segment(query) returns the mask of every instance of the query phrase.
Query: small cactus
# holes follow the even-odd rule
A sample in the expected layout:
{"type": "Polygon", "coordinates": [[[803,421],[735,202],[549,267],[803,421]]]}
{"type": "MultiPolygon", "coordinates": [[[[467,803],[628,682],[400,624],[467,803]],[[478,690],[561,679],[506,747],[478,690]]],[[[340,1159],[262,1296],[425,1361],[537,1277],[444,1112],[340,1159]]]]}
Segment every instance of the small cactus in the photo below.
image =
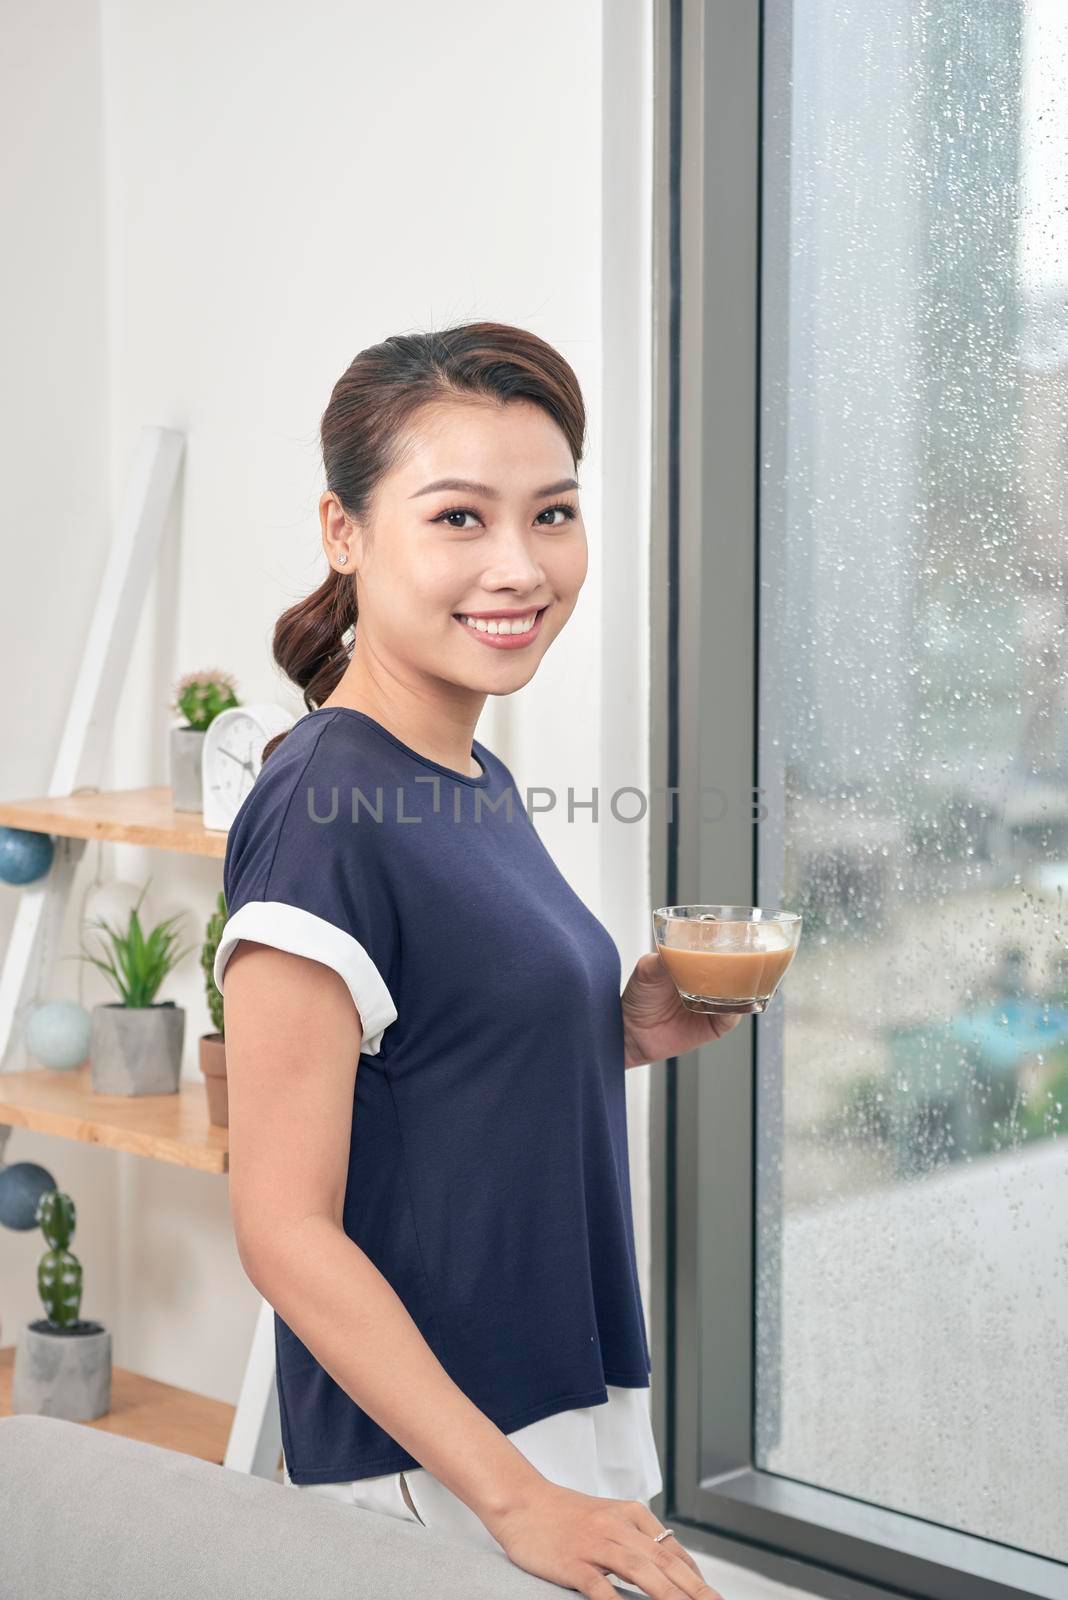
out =
{"type": "Polygon", "coordinates": [[[70,1195],[55,1189],[43,1193],[38,1203],[35,1218],[51,1248],[44,1255],[39,1263],[37,1277],[39,1294],[44,1305],[49,1323],[57,1327],[67,1328],[78,1324],[82,1290],[82,1267],[76,1256],[66,1248],[75,1232],[76,1207],[70,1195]]]}
{"type": "Polygon", "coordinates": [[[213,669],[209,671],[188,673],[177,681],[172,709],[179,712],[184,717],[186,725],[197,731],[204,731],[221,711],[238,705],[234,680],[230,674],[220,669],[213,669]]]}
{"type": "Polygon", "coordinates": [[[224,1018],[223,997],[214,980],[214,964],[219,942],[227,917],[226,903],[224,893],[220,891],[217,898],[217,907],[207,922],[206,938],[201,950],[201,964],[205,977],[207,1003],[214,1031],[224,1037],[224,1018]]]}

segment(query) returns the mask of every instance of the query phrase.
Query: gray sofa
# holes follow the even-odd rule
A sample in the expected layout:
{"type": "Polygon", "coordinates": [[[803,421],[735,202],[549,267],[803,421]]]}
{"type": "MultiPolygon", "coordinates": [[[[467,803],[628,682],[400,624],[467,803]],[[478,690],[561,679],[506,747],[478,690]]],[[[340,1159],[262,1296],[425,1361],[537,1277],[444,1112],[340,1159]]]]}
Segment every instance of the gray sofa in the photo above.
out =
{"type": "MultiPolygon", "coordinates": [[[[5,1600],[227,1600],[491,1600],[554,1600],[577,1593],[533,1576],[504,1557],[402,1520],[342,1504],[166,1449],[49,1416],[21,1414],[0,1418],[0,1595],[5,1600]]],[[[627,1586],[616,1590],[622,1597],[636,1593],[627,1586]]]]}

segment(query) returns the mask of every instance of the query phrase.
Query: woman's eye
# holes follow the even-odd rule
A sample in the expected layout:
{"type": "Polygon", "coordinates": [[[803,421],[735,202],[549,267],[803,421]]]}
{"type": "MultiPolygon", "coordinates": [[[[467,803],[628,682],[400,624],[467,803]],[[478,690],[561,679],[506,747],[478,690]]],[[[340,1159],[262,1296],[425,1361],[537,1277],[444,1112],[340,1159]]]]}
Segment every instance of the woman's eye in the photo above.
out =
{"type": "Polygon", "coordinates": [[[561,513],[561,522],[550,524],[548,526],[561,526],[568,522],[574,520],[576,513],[574,507],[564,504],[550,507],[540,514],[543,516],[557,513],[561,513]]]}
{"type": "MultiPolygon", "coordinates": [[[[559,527],[575,519],[577,513],[573,505],[561,504],[545,508],[535,520],[543,527],[559,527]],[[558,514],[561,520],[549,523],[541,520],[558,514]]],[[[450,519],[471,517],[480,520],[477,513],[468,508],[450,508],[431,520],[436,523],[444,523],[457,531],[467,531],[466,524],[450,519]]]]}

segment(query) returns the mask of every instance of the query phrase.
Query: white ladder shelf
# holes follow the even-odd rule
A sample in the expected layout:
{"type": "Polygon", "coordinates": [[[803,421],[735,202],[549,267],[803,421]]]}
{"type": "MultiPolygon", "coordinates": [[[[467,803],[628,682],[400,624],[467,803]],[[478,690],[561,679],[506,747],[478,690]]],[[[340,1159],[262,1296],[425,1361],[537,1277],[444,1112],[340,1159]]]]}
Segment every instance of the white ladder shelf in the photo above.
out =
{"type": "MultiPolygon", "coordinates": [[[[180,431],[147,425],[140,432],[121,514],[99,590],[84,654],[47,794],[53,798],[100,787],[121,686],[167,518],[174,501],[185,442],[180,431]]],[[[52,866],[44,878],[21,889],[11,937],[0,974],[0,1073],[16,1071],[23,1063],[15,1057],[27,1015],[51,979],[52,954],[58,943],[68,899],[87,840],[57,835],[52,866]]],[[[281,1450],[280,1420],[275,1382],[274,1310],[262,1297],[223,1465],[252,1474],[275,1479],[281,1450]]],[[[0,1163],[12,1130],[10,1124],[0,1125],[0,1163]]]]}

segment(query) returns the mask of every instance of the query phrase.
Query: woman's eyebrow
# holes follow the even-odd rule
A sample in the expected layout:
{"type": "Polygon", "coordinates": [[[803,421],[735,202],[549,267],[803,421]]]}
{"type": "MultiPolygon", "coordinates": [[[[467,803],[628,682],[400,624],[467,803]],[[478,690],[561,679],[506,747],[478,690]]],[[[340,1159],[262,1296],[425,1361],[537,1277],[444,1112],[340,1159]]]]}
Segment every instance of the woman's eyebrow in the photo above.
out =
{"type": "MultiPolygon", "coordinates": [[[[487,485],[477,482],[455,478],[443,478],[430,483],[409,497],[414,498],[434,492],[448,490],[475,493],[491,499],[500,499],[499,491],[487,485]]],[[[578,488],[577,479],[567,478],[534,492],[531,498],[541,498],[578,488]]]]}

